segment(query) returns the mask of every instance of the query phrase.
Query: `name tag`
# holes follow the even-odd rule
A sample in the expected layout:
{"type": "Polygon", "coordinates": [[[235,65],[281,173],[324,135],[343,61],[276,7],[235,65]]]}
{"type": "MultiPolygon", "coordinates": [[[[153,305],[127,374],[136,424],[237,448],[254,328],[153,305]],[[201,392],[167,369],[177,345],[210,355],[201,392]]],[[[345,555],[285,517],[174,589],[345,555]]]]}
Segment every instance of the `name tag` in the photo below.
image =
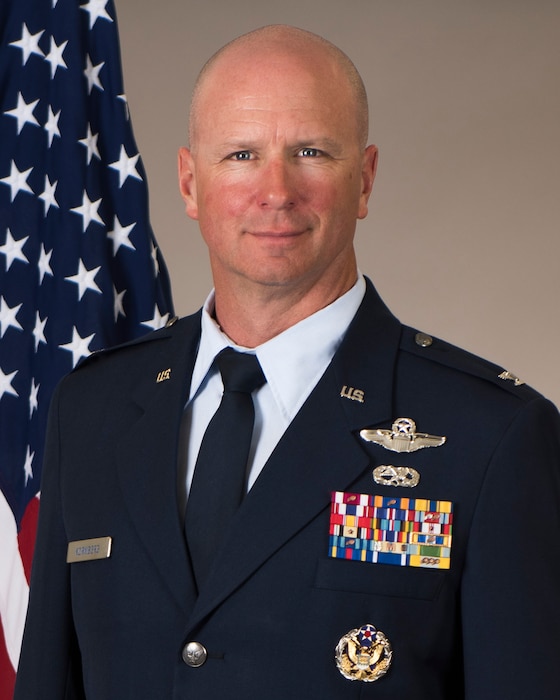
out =
{"type": "Polygon", "coordinates": [[[112,537],[102,537],[69,542],[68,546],[66,563],[72,563],[101,559],[105,559],[110,557],[111,553],[112,537]]]}

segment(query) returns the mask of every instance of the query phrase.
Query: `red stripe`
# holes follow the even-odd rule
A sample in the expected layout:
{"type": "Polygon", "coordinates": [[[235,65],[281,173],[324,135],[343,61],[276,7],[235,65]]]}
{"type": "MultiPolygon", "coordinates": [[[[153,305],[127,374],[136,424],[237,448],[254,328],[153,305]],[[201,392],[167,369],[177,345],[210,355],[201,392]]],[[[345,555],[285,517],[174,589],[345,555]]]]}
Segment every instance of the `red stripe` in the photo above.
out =
{"type": "Polygon", "coordinates": [[[6,648],[2,625],[0,623],[0,700],[12,700],[15,682],[15,673],[10,661],[6,648]]]}
{"type": "Polygon", "coordinates": [[[25,511],[21,524],[20,530],[18,534],[18,544],[27,580],[29,582],[35,542],[39,505],[39,497],[34,497],[29,503],[25,511]]]}

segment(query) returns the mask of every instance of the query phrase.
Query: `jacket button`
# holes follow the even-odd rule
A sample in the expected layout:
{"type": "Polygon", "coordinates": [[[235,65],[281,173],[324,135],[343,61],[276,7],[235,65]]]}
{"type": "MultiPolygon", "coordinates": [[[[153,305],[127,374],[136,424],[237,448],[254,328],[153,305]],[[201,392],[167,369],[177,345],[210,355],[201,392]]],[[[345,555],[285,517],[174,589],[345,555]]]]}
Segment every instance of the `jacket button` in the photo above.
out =
{"type": "Polygon", "coordinates": [[[421,347],[427,347],[431,346],[433,342],[433,338],[429,335],[424,333],[418,332],[415,336],[415,343],[421,347]]]}
{"type": "Polygon", "coordinates": [[[182,648],[182,658],[185,664],[193,668],[201,667],[207,660],[207,650],[200,642],[190,641],[182,648]]]}

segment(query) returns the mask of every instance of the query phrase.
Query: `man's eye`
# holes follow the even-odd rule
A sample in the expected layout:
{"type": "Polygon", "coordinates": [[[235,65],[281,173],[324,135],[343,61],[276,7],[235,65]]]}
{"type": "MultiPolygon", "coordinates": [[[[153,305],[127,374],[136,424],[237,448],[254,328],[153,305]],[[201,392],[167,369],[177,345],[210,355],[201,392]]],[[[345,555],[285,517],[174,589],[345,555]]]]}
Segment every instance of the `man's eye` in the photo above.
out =
{"type": "Polygon", "coordinates": [[[249,160],[251,157],[251,153],[248,151],[240,151],[232,154],[228,157],[232,160],[239,161],[245,160],[249,160]]]}
{"type": "Polygon", "coordinates": [[[302,156],[303,157],[316,157],[320,155],[321,155],[321,151],[319,149],[313,148],[303,148],[299,151],[298,155],[302,156]]]}

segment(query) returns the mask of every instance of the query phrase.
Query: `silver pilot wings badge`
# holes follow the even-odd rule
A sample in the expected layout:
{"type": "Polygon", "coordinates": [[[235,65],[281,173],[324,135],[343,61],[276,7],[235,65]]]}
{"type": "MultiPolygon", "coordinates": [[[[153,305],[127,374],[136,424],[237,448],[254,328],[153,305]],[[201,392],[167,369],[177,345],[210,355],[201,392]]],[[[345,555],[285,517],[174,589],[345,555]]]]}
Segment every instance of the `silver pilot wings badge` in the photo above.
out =
{"type": "Polygon", "coordinates": [[[376,443],[389,450],[400,453],[404,452],[409,453],[425,448],[442,446],[445,442],[447,437],[441,436],[431,435],[427,433],[416,432],[416,424],[411,418],[398,418],[392,425],[392,429],[364,429],[360,431],[360,437],[366,441],[376,443]]]}

